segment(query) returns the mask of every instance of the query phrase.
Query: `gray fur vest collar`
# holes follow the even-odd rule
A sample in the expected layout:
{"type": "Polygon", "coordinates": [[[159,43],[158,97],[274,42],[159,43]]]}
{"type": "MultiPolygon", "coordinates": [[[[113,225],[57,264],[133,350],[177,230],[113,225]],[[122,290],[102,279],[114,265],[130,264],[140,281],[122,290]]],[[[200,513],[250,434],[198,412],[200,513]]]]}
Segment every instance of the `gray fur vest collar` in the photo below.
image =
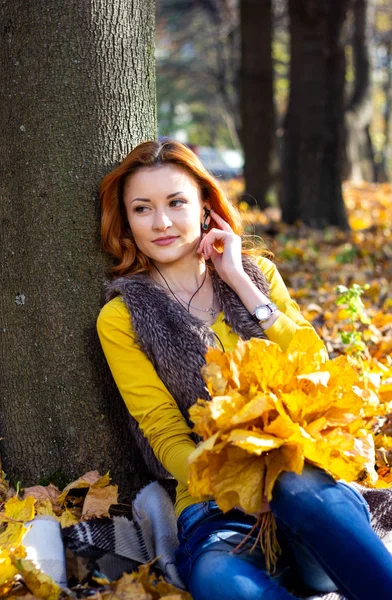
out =
{"type": "MultiPolygon", "coordinates": [[[[188,312],[146,274],[137,274],[116,279],[107,285],[107,301],[118,295],[122,296],[130,314],[131,321],[139,346],[152,363],[158,375],[176,401],[183,416],[191,426],[187,409],[199,398],[209,399],[209,395],[200,371],[205,362],[205,354],[208,346],[218,346],[217,339],[210,327],[188,312]]],[[[212,270],[211,274],[214,292],[224,315],[225,320],[242,339],[247,340],[253,337],[265,337],[263,331],[244,306],[234,291],[222,281],[216,272],[212,270]]],[[[158,478],[167,477],[167,473],[155,457],[147,441],[142,434],[135,420],[131,416],[130,423],[132,434],[141,450],[147,466],[152,475],[158,478]]],[[[251,259],[244,255],[243,262],[244,269],[254,283],[265,295],[269,296],[269,285],[265,277],[251,259]]]]}

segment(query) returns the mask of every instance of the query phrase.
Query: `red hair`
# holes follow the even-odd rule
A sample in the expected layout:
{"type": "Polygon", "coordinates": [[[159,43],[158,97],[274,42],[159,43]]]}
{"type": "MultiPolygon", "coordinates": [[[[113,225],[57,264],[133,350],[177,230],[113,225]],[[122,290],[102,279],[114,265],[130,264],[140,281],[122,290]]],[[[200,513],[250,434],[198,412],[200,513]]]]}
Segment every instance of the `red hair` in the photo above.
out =
{"type": "Polygon", "coordinates": [[[118,276],[150,270],[151,260],[138,249],[132,237],[128,223],[123,201],[123,193],[125,180],[141,168],[173,165],[183,170],[196,181],[201,192],[202,200],[209,202],[214,211],[222,217],[231,227],[236,234],[241,235],[242,231],[241,219],[237,210],[226,197],[216,180],[209,173],[198,158],[187,146],[175,141],[158,142],[154,141],[148,141],[140,144],[127,156],[119,166],[104,177],[100,187],[100,196],[102,205],[101,234],[103,248],[115,259],[116,263],[112,270],[118,276]]]}

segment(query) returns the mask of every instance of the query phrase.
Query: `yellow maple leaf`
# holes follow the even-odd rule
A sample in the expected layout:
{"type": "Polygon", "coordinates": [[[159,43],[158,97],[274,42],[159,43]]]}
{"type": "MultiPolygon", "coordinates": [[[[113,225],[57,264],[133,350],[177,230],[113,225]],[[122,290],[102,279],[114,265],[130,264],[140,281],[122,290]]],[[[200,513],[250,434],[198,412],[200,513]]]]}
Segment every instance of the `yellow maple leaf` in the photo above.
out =
{"type": "Polygon", "coordinates": [[[261,511],[263,507],[263,494],[264,468],[265,460],[263,456],[255,456],[239,448],[228,448],[227,455],[227,459],[222,465],[219,471],[219,477],[213,479],[213,493],[216,501],[220,508],[225,512],[237,506],[241,507],[244,511],[250,514],[257,513],[261,511]]]}
{"type": "Polygon", "coordinates": [[[308,397],[306,393],[300,389],[296,389],[288,393],[282,393],[280,397],[283,404],[289,416],[293,422],[301,423],[303,420],[303,414],[305,405],[308,403],[308,397]]]}
{"type": "Polygon", "coordinates": [[[215,396],[214,401],[208,403],[209,410],[211,419],[210,424],[214,433],[217,431],[230,427],[231,418],[237,414],[245,404],[246,400],[240,393],[237,392],[230,395],[224,396],[215,396]]]}
{"type": "Polygon", "coordinates": [[[276,403],[274,398],[269,393],[268,395],[263,393],[264,394],[259,394],[248,402],[239,410],[232,415],[229,420],[228,425],[235,426],[247,423],[250,425],[252,421],[255,421],[260,418],[262,414],[271,410],[275,409],[276,403]]]}
{"type": "Polygon", "coordinates": [[[322,430],[324,430],[327,426],[327,420],[325,416],[324,416],[317,418],[310,422],[309,424],[305,424],[305,429],[308,434],[313,438],[315,438],[320,437],[322,430]]]}
{"type": "MultiPolygon", "coordinates": [[[[207,453],[212,450],[217,451],[217,442],[221,437],[221,432],[217,431],[215,434],[209,437],[204,441],[200,442],[197,446],[192,452],[188,458],[188,462],[190,463],[194,462],[200,458],[204,453],[207,453]]],[[[219,450],[226,445],[227,444],[219,445],[219,450]]]]}
{"type": "Polygon", "coordinates": [[[283,444],[283,440],[267,433],[260,433],[256,431],[251,431],[244,429],[234,429],[228,434],[227,441],[233,445],[243,449],[249,453],[254,454],[259,456],[276,448],[278,448],[283,444]]]}
{"type": "Polygon", "coordinates": [[[17,568],[13,565],[10,553],[4,548],[0,548],[0,595],[6,594],[10,590],[14,576],[17,574],[17,568]]]}
{"type": "Polygon", "coordinates": [[[41,500],[37,500],[35,507],[35,508],[36,515],[45,515],[55,517],[57,520],[58,518],[57,516],[53,509],[53,505],[50,499],[49,498],[45,498],[41,500]]]}
{"type": "Polygon", "coordinates": [[[276,343],[271,342],[267,340],[254,338],[249,341],[249,352],[247,360],[242,365],[241,371],[251,384],[257,381],[257,386],[260,391],[266,392],[279,390],[286,385],[293,375],[294,371],[290,367],[285,354],[276,343]]]}
{"type": "Polygon", "coordinates": [[[23,500],[21,500],[15,496],[9,499],[5,504],[4,508],[4,512],[5,516],[13,520],[20,521],[24,522],[29,521],[34,518],[34,508],[35,500],[33,497],[29,497],[23,500]]]}
{"type": "Polygon", "coordinates": [[[279,409],[279,413],[277,417],[269,422],[264,428],[263,431],[270,434],[282,439],[282,440],[293,439],[298,438],[299,440],[302,436],[300,427],[298,423],[294,423],[286,413],[279,408],[281,404],[277,402],[277,406],[279,409]]]}
{"type": "Polygon", "coordinates": [[[204,438],[214,435],[217,431],[230,425],[230,419],[244,406],[245,401],[241,394],[237,393],[233,395],[215,396],[213,401],[209,402],[204,400],[200,400],[188,410],[190,418],[194,424],[194,431],[204,438]]]}
{"type": "Polygon", "coordinates": [[[305,374],[297,375],[296,378],[299,383],[299,389],[301,389],[306,393],[312,393],[315,387],[319,385],[327,387],[331,376],[329,371],[318,371],[317,372],[305,374]]]}
{"type": "Polygon", "coordinates": [[[69,509],[65,509],[62,513],[59,520],[61,528],[65,528],[74,525],[79,522],[79,520],[69,509]]]}
{"type": "Polygon", "coordinates": [[[326,356],[323,342],[315,336],[313,331],[306,329],[301,329],[296,332],[289,345],[285,353],[289,362],[292,366],[297,374],[306,373],[310,373],[317,370],[325,361],[326,356]]]}
{"type": "Polygon", "coordinates": [[[51,577],[37,568],[32,561],[25,559],[18,559],[13,562],[22,576],[26,586],[37,598],[41,598],[44,600],[57,600],[60,594],[61,589],[51,577]]]}
{"type": "Polygon", "coordinates": [[[204,452],[193,461],[192,460],[192,453],[189,459],[189,491],[191,495],[200,501],[211,499],[214,493],[214,482],[220,470],[227,460],[227,450],[224,449],[219,452],[207,451],[204,452]]]}
{"type": "Polygon", "coordinates": [[[226,394],[228,388],[233,387],[240,387],[240,372],[238,367],[247,351],[247,347],[240,339],[233,353],[224,353],[220,350],[216,348],[209,348],[206,354],[206,364],[201,371],[206,378],[209,391],[212,396],[221,395],[226,394]]]}
{"type": "Polygon", "coordinates": [[[334,428],[316,440],[304,439],[304,454],[306,459],[330,473],[335,479],[343,479],[347,481],[356,481],[359,476],[363,471],[367,464],[371,455],[374,465],[374,450],[368,434],[364,431],[361,437],[355,437],[340,428],[334,428]]]}
{"type": "Polygon", "coordinates": [[[11,549],[15,548],[20,545],[25,534],[29,530],[21,523],[14,523],[12,522],[7,524],[6,528],[0,533],[0,548],[11,549]]]}
{"type": "Polygon", "coordinates": [[[15,496],[6,501],[4,508],[4,512],[0,514],[2,520],[8,524],[0,534],[0,548],[4,548],[9,550],[17,548],[21,543],[24,536],[28,529],[22,524],[29,521],[34,518],[34,509],[35,499],[31,497],[21,500],[15,496]]]}

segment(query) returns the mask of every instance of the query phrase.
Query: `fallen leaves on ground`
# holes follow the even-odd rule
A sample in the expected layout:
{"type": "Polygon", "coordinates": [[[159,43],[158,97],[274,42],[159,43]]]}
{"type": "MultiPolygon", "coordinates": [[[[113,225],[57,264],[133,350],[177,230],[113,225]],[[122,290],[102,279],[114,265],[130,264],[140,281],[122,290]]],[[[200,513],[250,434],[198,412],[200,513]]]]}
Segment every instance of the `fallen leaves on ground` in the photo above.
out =
{"type": "MultiPolygon", "coordinates": [[[[45,486],[34,486],[25,489],[23,499],[15,495],[5,501],[0,512],[0,522],[2,526],[0,530],[0,596],[4,596],[13,589],[16,578],[22,578],[27,589],[38,598],[53,600],[57,599],[60,593],[60,588],[49,576],[41,572],[34,563],[26,559],[23,544],[23,538],[29,526],[25,524],[32,520],[36,515],[53,517],[63,527],[73,525],[79,521],[91,518],[99,518],[109,516],[109,510],[110,506],[117,503],[117,485],[110,485],[109,473],[102,476],[96,471],[91,471],[68,485],[62,492],[52,484],[45,486]],[[77,491],[79,495],[74,497],[71,495],[77,491]]],[[[0,488],[9,489],[4,479],[0,477],[0,488]]]]}
{"type": "MultiPolygon", "coordinates": [[[[166,582],[163,578],[150,573],[150,565],[146,564],[139,567],[138,571],[129,574],[125,574],[116,582],[108,586],[108,589],[100,593],[100,598],[117,600],[156,600],[160,599],[169,600],[193,600],[189,593],[185,592],[166,582]]],[[[92,600],[98,598],[93,596],[92,600]]]]}
{"type": "MultiPolygon", "coordinates": [[[[62,491],[52,484],[45,486],[34,486],[25,489],[23,498],[14,495],[4,503],[0,512],[0,597],[9,600],[19,599],[28,600],[56,600],[67,595],[66,591],[60,589],[54,580],[42,571],[34,561],[27,559],[23,541],[24,534],[28,531],[27,522],[32,520],[35,515],[45,515],[56,519],[63,528],[83,520],[109,516],[109,507],[117,502],[117,485],[111,485],[108,473],[102,476],[96,471],[91,471],[70,484],[62,491]]],[[[97,590],[87,584],[83,587],[78,586],[78,593],[83,594],[83,589],[91,600],[154,600],[162,598],[166,600],[191,600],[191,596],[166,582],[163,578],[150,572],[150,563],[140,567],[138,571],[124,575],[116,582],[95,579],[97,590]]],[[[1,471],[0,478],[0,486],[9,491],[8,485],[1,471]]],[[[87,574],[82,565],[76,565],[77,572],[87,574]]],[[[71,553],[70,562],[78,558],[71,553]]],[[[70,592],[73,597],[77,597],[74,592],[70,592]]]]}

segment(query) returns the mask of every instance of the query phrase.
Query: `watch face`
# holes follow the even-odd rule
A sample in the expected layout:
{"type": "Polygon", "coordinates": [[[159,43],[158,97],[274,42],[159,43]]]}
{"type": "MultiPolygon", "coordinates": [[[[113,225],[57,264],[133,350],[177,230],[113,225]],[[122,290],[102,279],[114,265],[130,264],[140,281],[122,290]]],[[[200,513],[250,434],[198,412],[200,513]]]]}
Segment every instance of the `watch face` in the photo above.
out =
{"type": "Polygon", "coordinates": [[[255,314],[257,320],[262,322],[268,320],[268,319],[271,315],[271,311],[266,307],[268,306],[261,306],[256,309],[255,314]]]}

